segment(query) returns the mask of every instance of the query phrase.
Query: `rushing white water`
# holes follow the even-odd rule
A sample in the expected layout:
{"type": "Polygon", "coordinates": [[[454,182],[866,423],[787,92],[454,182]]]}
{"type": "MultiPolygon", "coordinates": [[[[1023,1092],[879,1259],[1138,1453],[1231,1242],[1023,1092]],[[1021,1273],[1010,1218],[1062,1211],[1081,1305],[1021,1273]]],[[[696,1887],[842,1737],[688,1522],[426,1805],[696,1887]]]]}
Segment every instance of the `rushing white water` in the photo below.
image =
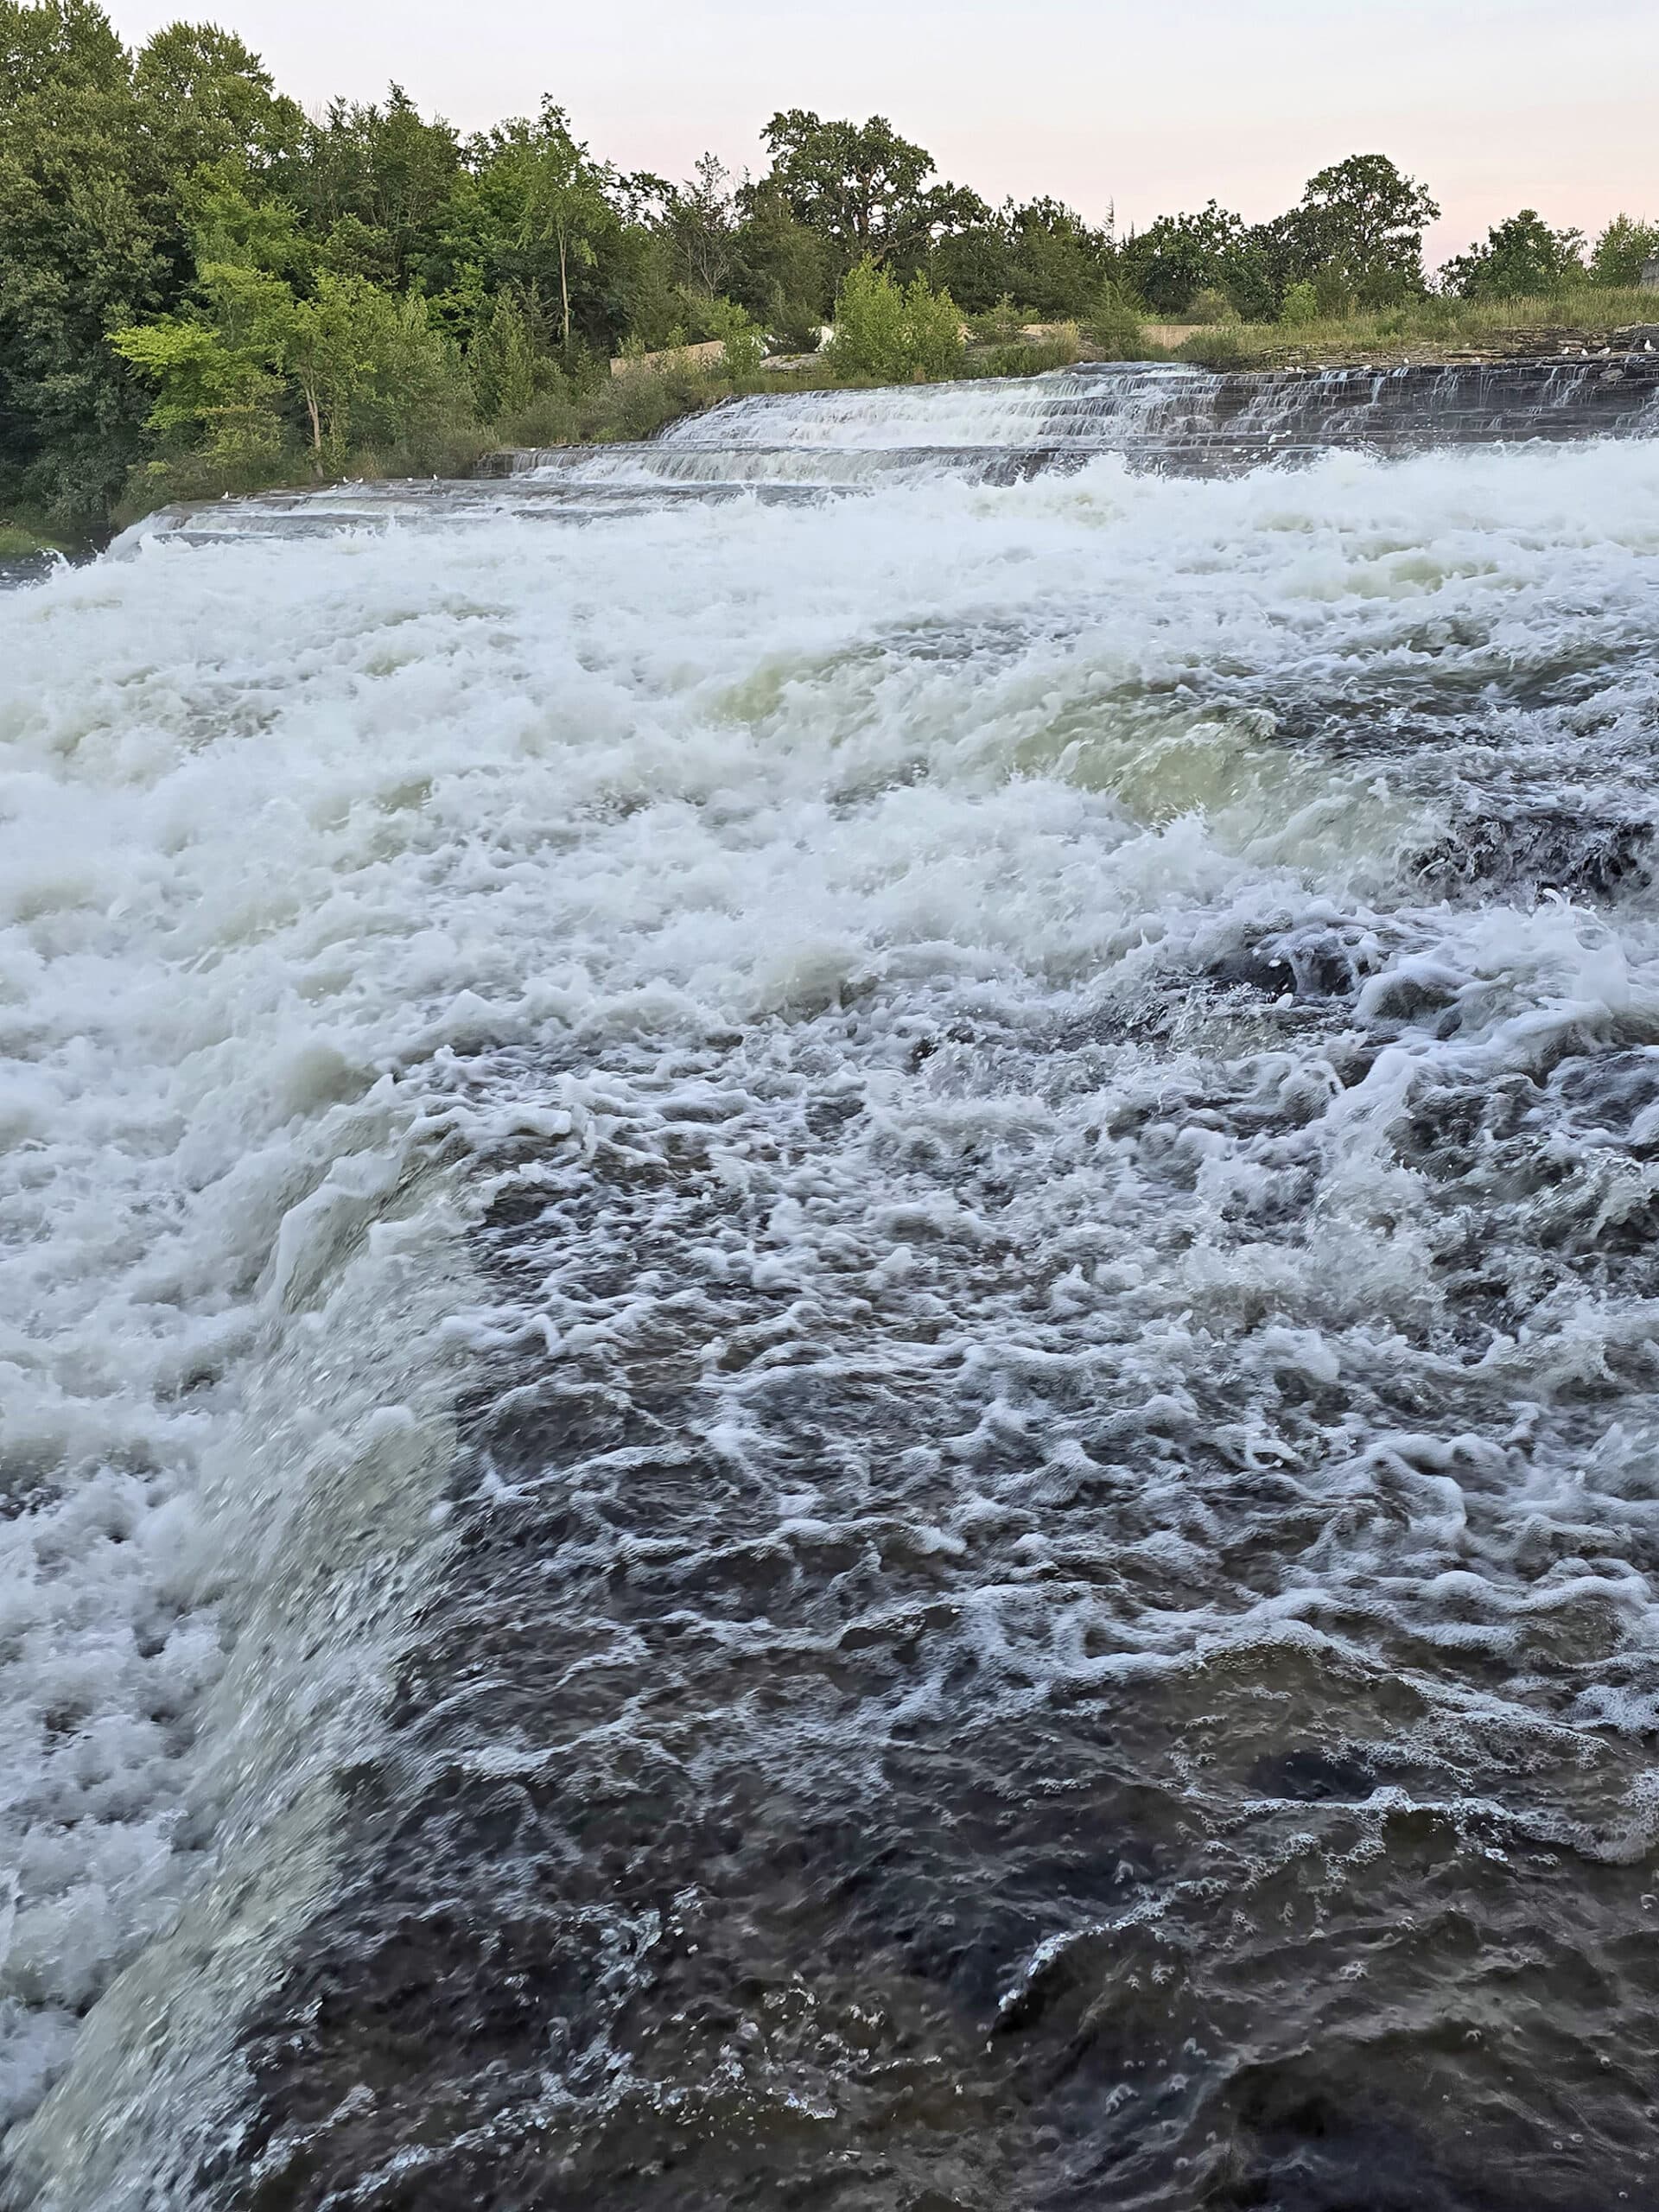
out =
{"type": "MultiPolygon", "coordinates": [[[[258,1929],[225,1965],[226,1878],[376,1725],[377,1702],[445,1542],[437,1488],[467,1363],[531,1338],[575,1357],[585,1332],[652,1336],[651,1289],[587,1312],[578,1283],[492,1306],[457,1252],[500,1183],[503,1143],[532,1139],[574,1171],[607,1145],[652,1155],[702,1085],[739,1128],[715,1172],[766,1196],[764,1232],[696,1232],[686,1268],[790,1287],[807,1335],[842,1326],[845,1271],[908,1306],[887,1355],[996,1366],[983,1436],[1023,1421],[1014,1379],[1058,1376],[1144,1430],[1135,1573],[1185,1589],[1141,1611],[1058,1587],[1051,1538],[1033,1531],[960,1617],[985,1704],[1184,1667],[1218,1648],[1321,1638],[1444,1667],[1434,1724],[1644,1732],[1658,1710],[1656,1297],[1636,1264],[1589,1262],[1659,1192],[1659,907],[1641,878],[1594,872],[1649,829],[1659,678],[1659,444],[1602,442],[1173,481],[1107,461],[1001,489],[939,480],[824,505],[689,505],[562,530],[482,512],[467,528],[143,550],[0,601],[0,1352],[5,1497],[0,1541],[0,1814],[12,1878],[0,1976],[0,2090],[20,2119],[69,2062],[90,2007],[195,1898],[204,1940],[169,1975],[207,1982],[221,2026],[270,1974],[299,1904],[259,1904],[258,1929]],[[1299,1471],[1322,1530],[1270,1586],[1228,1580],[1215,1517],[1183,1488],[1172,1442],[1207,1422],[1236,1465],[1299,1471]],[[773,1125],[801,1084],[830,1103],[855,1089],[877,1125],[867,1151],[785,1170],[773,1125]],[[1550,1176],[1510,1169],[1502,1128],[1452,1164],[1425,1116],[1525,1085],[1550,1176]],[[1484,1238],[1487,1308],[1446,1286],[1455,1249],[1484,1238]],[[1343,1383],[1315,1447],[1280,1401],[1343,1383]],[[1004,1304],[1002,1249],[1047,1287],[1034,1319],[1004,1304]],[[1538,1657],[1543,1621],[1570,1623],[1571,1666],[1538,1657]],[[1573,1410],[1617,1377],[1617,1419],[1573,1410]]],[[[80,2068],[30,2134],[42,2203],[116,2202],[87,2142],[156,2085],[112,2087],[122,2037],[93,2018],[80,2068]]],[[[957,1504],[925,1538],[953,1558],[1011,1506],[961,1437],[957,1504]]],[[[1616,1752],[1605,1825],[1618,1850],[1643,1848],[1659,1805],[1641,1756],[1616,1752]]],[[[830,1510],[805,1486],[772,1500],[772,1527],[803,1542],[830,1510]]],[[[945,1695],[940,1670],[904,1684],[872,1728],[945,1695]]],[[[327,1840],[307,1842],[302,1904],[327,1892],[327,1840]]],[[[734,1465],[747,1419],[738,1376],[720,1403],[734,1465]]],[[[207,2035],[172,2018],[162,2075],[207,2035]]],[[[1015,394],[982,439],[1022,437],[1015,394]]]]}

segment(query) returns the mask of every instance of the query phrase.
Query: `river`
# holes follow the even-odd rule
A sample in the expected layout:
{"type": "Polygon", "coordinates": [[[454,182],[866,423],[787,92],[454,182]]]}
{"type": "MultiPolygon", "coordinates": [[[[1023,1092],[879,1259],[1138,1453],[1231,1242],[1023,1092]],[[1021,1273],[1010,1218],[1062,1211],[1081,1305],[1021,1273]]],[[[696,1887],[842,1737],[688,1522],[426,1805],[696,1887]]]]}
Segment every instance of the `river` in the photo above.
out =
{"type": "Polygon", "coordinates": [[[641,450],[544,456],[494,485],[353,489],[165,518],[108,558],[0,596],[0,2061],[12,2207],[824,2212],[1573,2212],[1653,2203],[1659,2031],[1659,386],[1593,363],[1548,392],[1402,408],[1402,384],[1231,402],[1245,379],[1092,379],[740,403],[641,450]]]}

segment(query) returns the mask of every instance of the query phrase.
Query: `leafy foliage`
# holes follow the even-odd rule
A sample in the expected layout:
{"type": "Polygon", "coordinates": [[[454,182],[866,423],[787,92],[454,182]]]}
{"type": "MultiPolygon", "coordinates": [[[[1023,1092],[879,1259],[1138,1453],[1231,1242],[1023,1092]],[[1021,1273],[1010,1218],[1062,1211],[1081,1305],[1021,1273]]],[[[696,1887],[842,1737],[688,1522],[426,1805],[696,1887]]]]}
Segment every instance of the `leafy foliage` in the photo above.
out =
{"type": "Polygon", "coordinates": [[[1614,218],[1599,236],[1589,262],[1589,272],[1593,283],[1602,286],[1634,289],[1639,284],[1645,263],[1659,256],[1659,223],[1636,220],[1623,213],[1614,218]]]}
{"type": "Polygon", "coordinates": [[[1160,218],[1144,232],[1125,241],[1122,257],[1124,274],[1136,296],[1154,313],[1168,317],[1181,315],[1198,293],[1210,289],[1226,296],[1240,310],[1266,283],[1259,241],[1240,217],[1211,200],[1198,213],[1160,218]]]}
{"type": "Polygon", "coordinates": [[[723,365],[727,375],[739,384],[753,377],[760,368],[766,352],[765,336],[758,324],[740,304],[723,298],[709,302],[703,319],[711,336],[724,340],[723,365]]]}
{"type": "Polygon", "coordinates": [[[976,194],[949,183],[929,184],[935,165],[927,149],[901,137],[884,117],[874,117],[861,126],[848,121],[824,121],[810,111],[795,110],[775,113],[761,135],[773,161],[770,181],[796,221],[820,234],[830,245],[843,270],[865,258],[879,268],[913,270],[937,238],[988,219],[989,210],[976,194]]]}
{"type": "Polygon", "coordinates": [[[960,314],[948,292],[934,292],[922,276],[904,286],[867,256],[849,272],[836,302],[835,333],[828,353],[836,373],[854,380],[895,382],[947,376],[960,365],[963,348],[960,314]]]}
{"type": "Polygon", "coordinates": [[[1099,297],[1082,324],[1082,334],[1102,359],[1108,360],[1133,360],[1147,359],[1148,351],[1139,316],[1116,291],[1107,291],[1099,297]]]}
{"type": "Polygon", "coordinates": [[[1423,233],[1441,211],[1424,187],[1405,175],[1383,155],[1356,155],[1319,172],[1307,182],[1301,202],[1286,220],[1292,256],[1302,278],[1320,269],[1338,270],[1349,290],[1363,307],[1379,306],[1421,294],[1425,288],[1422,264],[1423,233]]]}
{"type": "Polygon", "coordinates": [[[1446,264],[1442,276],[1447,289],[1468,298],[1499,298],[1548,296],[1560,290],[1572,277],[1583,278],[1583,233],[1574,230],[1553,232],[1533,208],[1525,210],[1491,228],[1484,243],[1446,264]]]}

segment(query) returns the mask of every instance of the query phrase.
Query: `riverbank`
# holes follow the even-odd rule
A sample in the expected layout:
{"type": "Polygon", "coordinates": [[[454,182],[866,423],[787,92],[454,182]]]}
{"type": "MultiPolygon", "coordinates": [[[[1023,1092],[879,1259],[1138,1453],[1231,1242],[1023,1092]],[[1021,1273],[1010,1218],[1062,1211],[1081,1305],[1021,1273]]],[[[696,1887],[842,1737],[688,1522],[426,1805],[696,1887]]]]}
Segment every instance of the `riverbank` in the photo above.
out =
{"type": "Polygon", "coordinates": [[[66,543],[41,535],[20,524],[11,524],[0,518],[0,562],[12,562],[60,555],[71,556],[75,549],[66,543]]]}
{"type": "Polygon", "coordinates": [[[1164,356],[1216,368],[1460,366],[1472,363],[1574,356],[1602,350],[1637,350],[1659,327],[1659,293],[1586,288],[1548,298],[1473,302],[1431,296],[1406,306],[1294,325],[1228,321],[1186,329],[1164,356]]]}

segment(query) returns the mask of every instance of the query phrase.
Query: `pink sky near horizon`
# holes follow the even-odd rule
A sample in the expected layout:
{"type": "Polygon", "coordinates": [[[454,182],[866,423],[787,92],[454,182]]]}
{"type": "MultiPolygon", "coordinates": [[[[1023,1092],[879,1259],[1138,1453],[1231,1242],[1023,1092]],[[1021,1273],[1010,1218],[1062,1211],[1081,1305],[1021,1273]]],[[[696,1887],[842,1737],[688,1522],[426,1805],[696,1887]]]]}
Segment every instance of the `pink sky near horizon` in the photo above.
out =
{"type": "Polygon", "coordinates": [[[1525,205],[1592,233],[1616,212],[1659,218],[1659,8],[1650,0],[1586,0],[1570,16],[1548,0],[1261,0],[1248,9],[1217,0],[1167,0],[1161,9],[1085,0],[918,0],[900,10],[868,0],[810,10],[791,0],[709,0],[697,10],[645,0],[613,10],[538,8],[527,0],[474,0],[462,16],[424,0],[105,0],[118,30],[135,41],[181,15],[219,21],[261,53],[283,88],[314,109],[335,92],[367,99],[396,78],[422,105],[468,130],[531,107],[550,90],[596,153],[621,165],[683,176],[706,147],[736,170],[764,165],[758,132],[774,109],[798,106],[859,118],[878,111],[932,151],[944,174],[995,200],[1052,192],[1096,220],[1114,204],[1121,227],[1216,198],[1255,221],[1294,203],[1309,174],[1352,151],[1384,151],[1429,187],[1445,210],[1427,244],[1433,263],[1525,205]]]}

